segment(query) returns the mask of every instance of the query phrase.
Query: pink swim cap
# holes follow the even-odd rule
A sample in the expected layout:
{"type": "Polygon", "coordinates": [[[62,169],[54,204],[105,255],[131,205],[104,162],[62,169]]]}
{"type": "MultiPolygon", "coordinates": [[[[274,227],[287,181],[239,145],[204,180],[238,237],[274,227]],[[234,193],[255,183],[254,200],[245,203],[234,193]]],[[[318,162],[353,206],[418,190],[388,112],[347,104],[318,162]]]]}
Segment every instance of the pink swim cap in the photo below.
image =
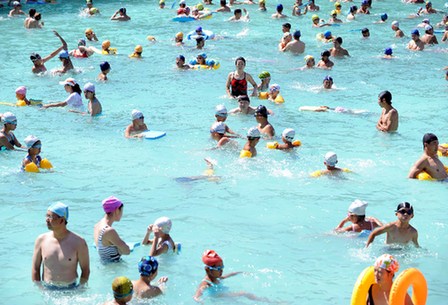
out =
{"type": "Polygon", "coordinates": [[[21,86],[17,88],[15,92],[17,94],[26,95],[26,92],[27,90],[25,86],[21,86]]]}
{"type": "Polygon", "coordinates": [[[124,204],[117,198],[113,196],[110,196],[102,201],[102,205],[105,212],[105,213],[109,213],[113,212],[120,207],[120,206],[124,204]]]}

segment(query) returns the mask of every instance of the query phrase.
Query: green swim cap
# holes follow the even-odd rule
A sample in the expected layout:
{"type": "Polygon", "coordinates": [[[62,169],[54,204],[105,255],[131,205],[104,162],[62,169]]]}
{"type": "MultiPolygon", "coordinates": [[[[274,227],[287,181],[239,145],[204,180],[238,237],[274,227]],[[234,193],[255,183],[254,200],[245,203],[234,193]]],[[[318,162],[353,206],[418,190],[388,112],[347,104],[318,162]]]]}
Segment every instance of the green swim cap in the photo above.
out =
{"type": "Polygon", "coordinates": [[[259,75],[258,77],[261,79],[266,79],[264,78],[270,77],[270,73],[267,71],[262,71],[259,75]]]}

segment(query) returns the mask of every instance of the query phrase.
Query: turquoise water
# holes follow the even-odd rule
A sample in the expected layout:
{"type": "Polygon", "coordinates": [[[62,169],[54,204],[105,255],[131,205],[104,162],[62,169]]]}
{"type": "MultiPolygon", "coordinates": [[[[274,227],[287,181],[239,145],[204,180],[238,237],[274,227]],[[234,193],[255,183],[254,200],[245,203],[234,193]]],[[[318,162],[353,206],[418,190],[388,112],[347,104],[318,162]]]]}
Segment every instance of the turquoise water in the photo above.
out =
{"type": "MultiPolygon", "coordinates": [[[[39,6],[46,24],[43,31],[24,30],[22,18],[8,19],[6,8],[0,11],[3,42],[0,47],[0,101],[14,101],[16,86],[27,85],[29,97],[46,101],[63,101],[67,95],[58,82],[68,76],[33,75],[28,57],[32,51],[46,56],[60,45],[50,29],[57,29],[72,50],[87,27],[92,27],[101,41],[109,38],[120,54],[114,57],[94,56],[85,60],[72,59],[80,73],[73,75],[81,84],[92,81],[97,85],[97,95],[103,106],[103,115],[94,119],[57,109],[15,108],[0,105],[0,113],[12,111],[17,115],[19,124],[15,134],[21,141],[31,133],[42,139],[42,155],[53,163],[56,172],[49,174],[25,174],[18,171],[24,152],[1,152],[0,157],[0,226],[2,230],[0,260],[3,264],[1,297],[13,304],[99,304],[111,298],[110,285],[114,277],[124,275],[136,280],[138,258],[149,253],[149,247],[140,247],[120,264],[102,266],[94,249],[90,248],[91,274],[88,290],[74,294],[41,293],[31,282],[30,271],[34,239],[46,230],[44,215],[49,202],[62,201],[70,206],[69,229],[83,236],[89,245],[93,243],[93,225],[102,217],[101,200],[111,195],[119,197],[126,204],[122,221],[114,224],[121,237],[129,242],[142,240],[147,226],[160,216],[169,216],[173,221],[172,238],[183,245],[181,256],[160,258],[159,275],[169,276],[167,294],[154,302],[158,304],[194,304],[192,297],[204,274],[200,255],[206,249],[214,249],[223,257],[226,271],[246,272],[225,282],[232,291],[247,291],[263,297],[292,304],[348,304],[357,275],[378,256],[390,250],[383,245],[384,237],[379,237],[369,249],[364,249],[365,240],[333,235],[332,230],[346,214],[347,207],[356,197],[369,202],[367,213],[386,223],[395,219],[394,210],[399,202],[408,201],[414,205],[415,216],[411,223],[418,229],[421,249],[393,250],[403,269],[418,267],[427,278],[429,290],[428,304],[445,304],[447,296],[446,261],[448,257],[448,219],[443,210],[448,189],[445,184],[410,180],[406,178],[411,165],[422,153],[421,138],[426,131],[436,133],[442,142],[448,142],[444,112],[448,89],[442,69],[446,65],[447,45],[443,44],[412,54],[404,49],[409,39],[395,40],[389,23],[397,18],[406,34],[422,19],[406,19],[418,6],[398,3],[374,2],[371,16],[359,16],[357,21],[330,29],[344,38],[344,45],[353,57],[346,59],[334,59],[335,67],[330,71],[316,70],[298,71],[304,64],[303,56],[296,57],[277,52],[283,20],[270,20],[276,3],[268,2],[268,13],[257,12],[256,6],[246,6],[252,16],[250,23],[226,23],[227,15],[215,15],[211,20],[181,24],[170,21],[175,12],[168,9],[160,11],[154,2],[125,2],[132,22],[118,23],[107,20],[123,4],[95,1],[103,16],[84,18],[77,13],[84,1],[71,1],[58,5],[39,6]],[[279,83],[286,102],[280,106],[252,99],[252,105],[265,104],[276,113],[270,119],[279,135],[284,128],[292,127],[303,144],[294,155],[266,149],[264,140],[258,146],[258,157],[243,161],[237,157],[244,143],[239,139],[239,149],[209,150],[213,146],[208,129],[214,119],[214,106],[224,103],[228,109],[236,107],[236,102],[225,97],[225,81],[238,55],[247,58],[247,71],[255,77],[264,69],[272,74],[272,83],[279,83]],[[173,46],[172,37],[180,30],[186,33],[200,25],[226,38],[206,42],[208,57],[221,61],[221,69],[214,71],[177,71],[174,66],[175,58],[180,53],[191,59],[198,53],[189,41],[183,49],[173,46]],[[381,110],[377,104],[377,94],[384,90],[392,91],[394,105],[400,113],[399,133],[390,135],[377,132],[375,126],[381,110]],[[123,133],[134,107],[141,110],[150,129],[167,131],[167,137],[156,141],[124,139],[123,133]],[[322,168],[323,156],[329,149],[338,153],[340,166],[355,171],[339,179],[309,177],[309,173],[322,168]],[[222,179],[218,182],[201,181],[179,184],[174,178],[200,175],[205,168],[204,157],[212,157],[218,161],[216,172],[222,179]],[[363,115],[299,112],[298,108],[305,105],[325,105],[367,110],[363,115]],[[100,62],[107,59],[113,67],[107,83],[95,82],[100,62]],[[317,90],[326,74],[332,75],[337,89],[327,92],[317,90]],[[143,60],[130,60],[127,56],[137,44],[143,44],[143,60]],[[393,46],[396,59],[387,61],[379,58],[387,46],[393,46]],[[359,31],[350,30],[370,27],[371,39],[363,40],[359,31]],[[385,10],[389,15],[388,24],[373,24],[385,10]],[[146,41],[147,35],[156,36],[157,44],[146,41]]],[[[327,46],[315,40],[318,29],[311,29],[309,16],[288,19],[302,33],[307,53],[317,57],[327,46]]],[[[256,123],[253,117],[229,116],[227,124],[242,135],[256,123]]],[[[206,299],[206,303],[227,304],[255,304],[247,299],[206,299]]],[[[333,8],[333,3],[321,2],[322,18],[333,8]]],[[[58,59],[46,63],[48,71],[59,66],[58,59]]],[[[433,24],[442,18],[431,16],[433,24]]]]}

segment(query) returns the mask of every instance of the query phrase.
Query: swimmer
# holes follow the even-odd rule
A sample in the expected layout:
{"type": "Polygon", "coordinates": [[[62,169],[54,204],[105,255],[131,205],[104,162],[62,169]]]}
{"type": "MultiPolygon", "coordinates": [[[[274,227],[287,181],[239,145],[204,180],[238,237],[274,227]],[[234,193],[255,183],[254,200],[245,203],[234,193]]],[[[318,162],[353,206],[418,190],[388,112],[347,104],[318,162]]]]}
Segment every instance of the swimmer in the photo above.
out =
{"type": "Polygon", "coordinates": [[[134,291],[133,285],[130,279],[126,277],[122,276],[115,278],[112,284],[112,289],[114,297],[114,300],[106,302],[102,305],[125,305],[132,300],[133,295],[134,291]]]}
{"type": "Polygon", "coordinates": [[[217,105],[215,108],[215,114],[216,122],[222,122],[224,125],[225,129],[225,133],[233,135],[234,136],[225,135],[228,137],[241,137],[232,130],[224,123],[227,119],[228,114],[225,105],[220,104],[222,105],[217,105]]]}
{"type": "Polygon", "coordinates": [[[282,13],[283,11],[283,6],[282,4],[278,4],[276,7],[276,13],[274,13],[271,17],[271,18],[278,19],[286,18],[289,17],[282,13]]]}
{"type": "Polygon", "coordinates": [[[302,67],[301,70],[310,69],[314,69],[315,67],[315,60],[313,56],[312,55],[308,55],[304,57],[305,62],[305,66],[302,67]]]}
{"type": "Polygon", "coordinates": [[[80,39],[78,42],[78,48],[73,50],[69,52],[69,56],[70,55],[77,58],[87,58],[96,52],[90,48],[88,47],[86,47],[86,43],[85,39],[80,39]]]}
{"type": "Polygon", "coordinates": [[[140,138],[144,137],[143,131],[144,132],[148,130],[148,129],[145,123],[144,122],[144,116],[142,112],[138,110],[135,109],[131,111],[132,123],[126,127],[125,132],[125,137],[128,138],[140,138]]]}
{"type": "Polygon", "coordinates": [[[4,125],[0,131],[0,151],[5,149],[14,151],[15,147],[20,148],[25,148],[17,139],[13,132],[17,126],[17,118],[12,112],[6,112],[1,115],[0,120],[4,125]]]}
{"type": "Polygon", "coordinates": [[[24,101],[27,106],[31,105],[31,102],[26,97],[27,90],[25,86],[20,86],[15,90],[17,102],[22,101],[24,101]]]}
{"type": "Polygon", "coordinates": [[[357,199],[352,202],[348,209],[347,217],[344,218],[335,229],[336,233],[353,232],[360,232],[365,230],[368,231],[373,231],[374,229],[383,225],[379,220],[373,217],[367,217],[366,219],[365,213],[368,203],[357,199]],[[344,227],[347,222],[351,222],[353,224],[348,226],[344,227]]]}
{"type": "Polygon", "coordinates": [[[284,102],[283,98],[281,98],[280,91],[280,86],[277,84],[273,84],[269,87],[269,91],[267,93],[268,100],[275,103],[280,104],[284,102]],[[279,100],[276,99],[280,96],[279,100]]]}
{"type": "Polygon", "coordinates": [[[394,58],[393,53],[393,49],[389,47],[385,49],[384,52],[384,56],[381,58],[386,59],[390,59],[394,58]]]}
{"type": "Polygon", "coordinates": [[[176,66],[178,69],[187,70],[191,68],[190,65],[186,64],[185,63],[185,57],[182,55],[178,55],[176,58],[176,66]]]}
{"type": "Polygon", "coordinates": [[[205,41],[204,37],[200,36],[195,39],[196,41],[196,49],[201,50],[205,47],[205,41]]]}
{"type": "Polygon", "coordinates": [[[227,125],[222,122],[216,122],[210,127],[210,132],[212,139],[217,141],[216,149],[217,148],[219,148],[230,142],[231,142],[230,137],[225,134],[226,132],[226,126],[227,125]]]}
{"type": "Polygon", "coordinates": [[[439,143],[437,136],[431,133],[426,133],[423,138],[423,146],[424,152],[420,159],[413,165],[407,178],[415,179],[420,172],[426,172],[432,178],[440,181],[444,180],[448,178],[446,171],[443,164],[439,159],[437,154],[439,143]]]}
{"type": "Polygon", "coordinates": [[[86,8],[82,11],[86,14],[92,16],[96,14],[99,14],[100,12],[97,8],[93,7],[93,3],[92,0],[86,0],[86,8]]]}
{"type": "Polygon", "coordinates": [[[101,71],[98,76],[98,80],[103,81],[107,81],[108,79],[107,75],[110,71],[111,69],[110,64],[106,61],[105,61],[100,64],[100,69],[101,71]]]}
{"type": "Polygon", "coordinates": [[[324,165],[326,166],[326,170],[319,171],[320,175],[337,175],[347,170],[341,168],[335,167],[338,162],[338,158],[335,152],[330,151],[325,154],[324,161],[324,165]]]}
{"type": "MultiPolygon", "coordinates": [[[[392,290],[393,281],[394,275],[398,272],[399,268],[399,263],[392,255],[384,254],[377,258],[374,264],[374,275],[375,283],[371,285],[368,291],[368,297],[367,304],[373,305],[374,304],[387,304],[389,299],[390,294],[392,290]]],[[[406,293],[403,305],[412,305],[413,303],[408,293],[406,293]]]]}
{"type": "Polygon", "coordinates": [[[155,279],[157,275],[158,271],[158,264],[157,260],[153,257],[149,256],[144,256],[138,264],[138,270],[140,274],[140,278],[137,280],[132,282],[134,289],[136,298],[146,299],[153,298],[163,294],[165,288],[165,284],[168,280],[167,276],[159,278],[158,282],[159,286],[155,286],[151,285],[151,281],[155,279]]]}
{"type": "Polygon", "coordinates": [[[282,38],[278,46],[279,51],[283,51],[287,44],[292,41],[292,36],[289,32],[285,32],[287,33],[284,33],[282,38]]]}
{"type": "Polygon", "coordinates": [[[441,41],[444,42],[448,41],[448,21],[447,21],[445,26],[445,30],[442,38],[441,41]]]}
{"type": "Polygon", "coordinates": [[[88,39],[86,40],[92,41],[96,41],[94,42],[98,41],[98,39],[95,33],[92,28],[87,28],[85,31],[85,37],[88,39]]]}
{"type": "Polygon", "coordinates": [[[313,11],[311,12],[318,11],[320,10],[320,7],[316,5],[315,6],[315,2],[314,0],[310,0],[309,2],[308,0],[308,4],[307,7],[308,11],[313,11]]]}
{"type": "Polygon", "coordinates": [[[213,68],[216,62],[213,60],[207,60],[207,56],[206,53],[201,53],[197,55],[196,59],[190,60],[189,64],[193,66],[198,65],[203,66],[207,66],[209,70],[210,69],[214,69],[213,68]]]}
{"type": "Polygon", "coordinates": [[[425,9],[419,10],[418,14],[434,14],[439,12],[432,7],[432,2],[430,1],[426,1],[425,5],[425,9]]]}
{"type": "Polygon", "coordinates": [[[446,12],[442,17],[441,21],[434,26],[437,28],[445,27],[447,25],[448,21],[448,15],[446,12]]]}
{"type": "Polygon", "coordinates": [[[332,89],[333,82],[333,78],[331,76],[327,75],[323,80],[323,88],[328,90],[332,89]]]}
{"type": "Polygon", "coordinates": [[[386,22],[388,18],[388,17],[387,13],[384,13],[380,15],[380,20],[373,23],[376,23],[374,24],[386,23],[386,22]]]}
{"type": "Polygon", "coordinates": [[[240,9],[235,9],[234,12],[234,16],[231,17],[227,20],[230,21],[242,21],[246,22],[249,21],[250,17],[248,11],[245,9],[243,9],[243,10],[245,14],[243,17],[242,12],[242,10],[240,9]]]}
{"type": "Polygon", "coordinates": [[[408,43],[407,48],[412,51],[423,51],[424,48],[424,44],[420,37],[419,31],[417,29],[413,29],[411,33],[411,41],[408,43]]]}
{"type": "Polygon", "coordinates": [[[85,98],[89,100],[87,107],[87,112],[83,112],[76,110],[68,110],[71,112],[79,113],[84,115],[88,114],[93,117],[98,115],[102,113],[102,108],[101,104],[97,98],[96,97],[94,84],[93,84],[89,82],[84,85],[84,92],[85,98]]]}
{"type": "Polygon", "coordinates": [[[137,45],[134,49],[134,52],[128,56],[131,58],[135,58],[140,59],[142,58],[143,47],[141,45],[137,45]]]}
{"type": "Polygon", "coordinates": [[[370,37],[370,32],[368,28],[364,28],[361,30],[362,38],[366,39],[370,37]]]}
{"type": "Polygon", "coordinates": [[[204,171],[203,175],[198,176],[182,177],[175,178],[176,181],[180,183],[185,183],[202,180],[206,180],[212,182],[216,182],[220,180],[219,176],[214,175],[214,166],[217,165],[217,161],[210,158],[204,158],[204,162],[205,161],[207,165],[207,169],[204,171]]]}
{"type": "Polygon", "coordinates": [[[176,46],[183,46],[184,44],[183,40],[184,36],[185,35],[181,32],[178,32],[175,36],[175,41],[174,39],[176,46]]]}
{"type": "Polygon", "coordinates": [[[337,16],[338,14],[336,10],[333,10],[330,15],[331,16],[328,22],[328,23],[333,24],[339,24],[344,22],[341,19],[337,18],[337,16]]]}
{"type": "Polygon", "coordinates": [[[261,82],[257,87],[258,90],[261,91],[265,91],[269,89],[269,85],[271,78],[271,76],[269,72],[267,71],[262,71],[258,76],[261,81],[261,82]]]}
{"type": "Polygon", "coordinates": [[[27,29],[35,28],[39,28],[40,29],[44,26],[44,22],[42,21],[41,20],[42,17],[40,13],[36,12],[36,10],[34,9],[30,9],[29,12],[29,17],[26,18],[24,24],[27,29]]]}
{"type": "Polygon", "coordinates": [[[399,22],[397,21],[393,21],[391,25],[391,29],[395,32],[395,36],[396,38],[400,38],[404,37],[404,33],[403,32],[399,27],[399,22]]]}
{"type": "Polygon", "coordinates": [[[251,115],[255,113],[256,110],[257,109],[251,106],[250,105],[250,101],[249,97],[244,95],[245,96],[239,96],[238,99],[238,107],[233,109],[228,112],[231,114],[236,114],[240,113],[243,114],[247,114],[251,115]]]}
{"type": "Polygon", "coordinates": [[[53,31],[56,37],[57,37],[61,40],[62,46],[60,47],[44,58],[42,58],[39,54],[35,53],[30,54],[30,59],[33,63],[32,73],[37,73],[46,72],[47,70],[44,64],[49,60],[59,54],[59,52],[63,50],[67,50],[67,45],[64,39],[55,31],[53,31]]]}
{"type": "Polygon", "coordinates": [[[378,122],[376,126],[379,131],[386,132],[392,132],[397,131],[399,123],[399,118],[397,110],[392,106],[392,94],[388,91],[384,91],[379,94],[378,99],[378,104],[382,109],[382,113],[378,122]]]}
{"type": "Polygon", "coordinates": [[[104,55],[116,55],[116,49],[110,48],[111,44],[112,43],[108,40],[106,40],[102,42],[102,50],[96,50],[96,53],[104,55]]]}
{"type": "Polygon", "coordinates": [[[22,160],[22,170],[25,170],[26,166],[31,163],[35,164],[37,168],[40,168],[42,159],[40,155],[38,154],[42,151],[41,150],[42,145],[40,139],[32,135],[26,137],[24,141],[26,146],[28,150],[28,153],[26,157],[22,160]]]}
{"type": "Polygon", "coordinates": [[[358,8],[359,7],[355,6],[356,5],[350,7],[349,13],[346,18],[348,21],[352,21],[356,19],[355,15],[356,15],[358,8]]]}
{"type": "Polygon", "coordinates": [[[247,158],[245,157],[251,158],[256,156],[257,154],[256,146],[261,138],[261,134],[258,127],[252,127],[248,130],[247,135],[247,141],[244,146],[243,149],[240,154],[240,158],[247,158]]]}
{"type": "Polygon", "coordinates": [[[357,14],[370,14],[369,8],[369,4],[368,0],[363,0],[361,4],[361,7],[358,9],[357,14]]]}
{"type": "Polygon", "coordinates": [[[292,9],[292,16],[298,16],[305,15],[307,12],[308,6],[303,4],[302,1],[303,0],[295,0],[295,2],[292,9]],[[304,6],[305,8],[303,12],[302,13],[302,8],[304,6]]]}
{"type": "Polygon", "coordinates": [[[421,39],[421,41],[425,44],[431,45],[438,44],[438,41],[435,35],[434,34],[434,30],[432,26],[431,25],[427,25],[425,28],[425,33],[421,39]]]}
{"type": "Polygon", "coordinates": [[[275,135],[275,130],[273,126],[268,122],[268,115],[269,113],[266,107],[262,105],[259,105],[256,109],[254,115],[258,124],[257,128],[260,133],[267,139],[272,139],[275,135]]]}
{"type": "Polygon", "coordinates": [[[267,11],[266,6],[266,0],[259,0],[258,5],[259,3],[259,9],[257,10],[264,12],[266,12],[267,11]]]}
{"type": "Polygon", "coordinates": [[[287,43],[284,48],[281,49],[282,52],[290,52],[295,55],[304,53],[305,49],[305,43],[300,40],[301,36],[301,32],[298,30],[296,30],[293,34],[293,36],[294,40],[287,43]]]}
{"type": "Polygon", "coordinates": [[[290,128],[286,128],[282,133],[282,138],[283,144],[279,144],[276,142],[274,142],[275,144],[274,148],[280,150],[290,150],[295,148],[296,147],[301,146],[293,144],[294,139],[295,135],[295,130],[290,128]]]}
{"type": "Polygon", "coordinates": [[[62,67],[54,71],[54,73],[59,74],[64,74],[69,71],[74,69],[74,67],[69,54],[67,50],[64,50],[60,51],[58,56],[62,64],[62,67]]]}
{"type": "Polygon", "coordinates": [[[65,100],[62,102],[47,104],[46,104],[41,107],[44,109],[55,107],[63,107],[68,106],[72,108],[82,108],[83,106],[82,98],[80,94],[82,92],[79,85],[74,78],[68,78],[64,81],[59,83],[60,85],[64,85],[64,88],[67,93],[69,93],[69,97],[65,100]]]}
{"type": "Polygon", "coordinates": [[[165,0],[160,0],[159,3],[159,7],[160,9],[164,9],[165,7],[165,0]]]}
{"type": "Polygon", "coordinates": [[[324,43],[328,43],[333,41],[334,40],[334,36],[333,38],[331,31],[325,31],[320,38],[320,40],[324,42],[324,43]]]}
{"type": "Polygon", "coordinates": [[[122,7],[114,13],[110,19],[110,20],[123,21],[127,21],[131,20],[131,17],[127,15],[127,12],[126,8],[122,7]]]}
{"type": "Polygon", "coordinates": [[[282,24],[282,33],[291,32],[291,24],[289,23],[286,23],[282,24]]]}
{"type": "Polygon", "coordinates": [[[331,55],[330,51],[326,50],[321,53],[321,59],[318,63],[317,66],[318,68],[327,69],[331,69],[334,65],[334,64],[329,58],[331,55]]]}
{"type": "Polygon", "coordinates": [[[165,253],[169,254],[172,253],[177,253],[178,249],[178,244],[175,243],[169,234],[172,226],[172,221],[167,217],[160,217],[154,221],[154,224],[150,224],[147,228],[146,233],[142,242],[143,245],[147,245],[151,244],[150,256],[158,256],[165,253]],[[149,239],[152,232],[154,235],[154,239],[149,239]]]}
{"type": "Polygon", "coordinates": [[[220,7],[215,11],[218,12],[231,12],[231,11],[230,7],[227,4],[226,0],[220,0],[220,7]]]}
{"type": "Polygon", "coordinates": [[[338,15],[341,14],[342,10],[342,6],[340,2],[338,0],[337,3],[336,1],[334,5],[335,9],[335,10],[338,15]]]}
{"type": "Polygon", "coordinates": [[[13,9],[9,12],[8,16],[11,17],[17,16],[20,15],[25,15],[25,11],[24,13],[21,9],[22,7],[19,1],[14,1],[13,4],[13,9]]]}
{"type": "Polygon", "coordinates": [[[318,15],[312,15],[311,20],[312,18],[312,27],[318,28],[326,26],[331,26],[331,24],[327,23],[326,24],[323,20],[321,21],[318,15]]]}
{"type": "Polygon", "coordinates": [[[328,106],[302,106],[304,107],[299,107],[299,110],[302,111],[322,112],[333,111],[337,113],[357,114],[367,113],[366,112],[366,110],[355,110],[349,109],[339,106],[332,108],[328,106]]]}
{"type": "Polygon", "coordinates": [[[386,233],[386,244],[407,244],[412,241],[412,242],[417,248],[419,247],[418,240],[418,233],[416,229],[409,224],[410,220],[414,217],[414,212],[413,208],[411,204],[407,202],[403,202],[398,205],[395,214],[397,216],[398,220],[379,227],[377,228],[370,234],[366,244],[366,248],[373,242],[376,236],[386,233]]]}
{"type": "Polygon", "coordinates": [[[237,98],[238,96],[245,95],[247,96],[247,83],[250,83],[253,87],[253,91],[251,96],[258,96],[257,89],[257,85],[250,74],[245,72],[244,70],[246,66],[246,60],[242,57],[238,57],[235,61],[236,71],[229,73],[227,78],[226,85],[226,89],[227,95],[231,98],[237,98]]]}
{"type": "Polygon", "coordinates": [[[330,52],[331,56],[335,57],[339,57],[350,56],[347,50],[342,47],[343,40],[341,37],[337,37],[337,38],[333,40],[333,48],[330,49],[330,52]]]}

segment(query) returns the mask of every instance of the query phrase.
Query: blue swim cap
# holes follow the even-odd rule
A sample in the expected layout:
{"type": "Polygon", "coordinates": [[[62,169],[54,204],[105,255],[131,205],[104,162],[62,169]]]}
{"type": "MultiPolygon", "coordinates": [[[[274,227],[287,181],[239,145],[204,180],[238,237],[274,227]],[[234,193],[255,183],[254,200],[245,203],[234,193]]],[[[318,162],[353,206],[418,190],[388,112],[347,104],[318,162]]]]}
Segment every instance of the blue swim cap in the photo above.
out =
{"type": "Polygon", "coordinates": [[[207,57],[206,53],[201,53],[196,56],[200,56],[204,58],[205,60],[207,57]]]}
{"type": "Polygon", "coordinates": [[[157,271],[158,267],[158,263],[156,259],[154,257],[148,256],[144,256],[146,257],[142,257],[141,261],[138,264],[138,269],[141,276],[149,276],[153,274],[157,271]]]}
{"type": "Polygon", "coordinates": [[[49,206],[47,210],[52,212],[56,214],[61,217],[64,217],[67,221],[69,216],[69,211],[68,206],[61,202],[57,202],[49,206]]]}
{"type": "Polygon", "coordinates": [[[419,31],[416,29],[415,29],[411,31],[411,34],[414,35],[420,36],[419,31]]]}
{"type": "Polygon", "coordinates": [[[327,38],[331,37],[332,34],[331,31],[327,31],[325,32],[324,33],[324,37],[327,38]]]}
{"type": "Polygon", "coordinates": [[[100,65],[100,67],[101,71],[105,71],[106,70],[111,69],[110,65],[106,60],[104,63],[103,61],[100,65]]]}
{"type": "Polygon", "coordinates": [[[363,0],[362,3],[362,5],[368,5],[368,1],[367,0],[363,0]]]}
{"type": "Polygon", "coordinates": [[[299,37],[301,37],[301,33],[300,30],[296,30],[293,34],[293,36],[294,38],[299,37]]]}
{"type": "Polygon", "coordinates": [[[392,48],[389,47],[385,49],[384,54],[387,55],[392,55],[393,51],[392,48]]]}
{"type": "Polygon", "coordinates": [[[283,10],[283,5],[282,4],[278,4],[276,8],[278,10],[276,11],[283,10]]]}
{"type": "Polygon", "coordinates": [[[197,31],[202,32],[202,27],[200,26],[198,26],[195,31],[197,32],[199,32],[197,31]]]}
{"type": "Polygon", "coordinates": [[[381,19],[382,21],[386,21],[388,18],[388,17],[387,13],[385,13],[381,15],[381,19]]]}
{"type": "Polygon", "coordinates": [[[62,50],[61,52],[60,50],[59,57],[60,58],[68,59],[69,58],[69,54],[66,50],[62,50]]]}
{"type": "Polygon", "coordinates": [[[327,75],[324,79],[324,81],[327,80],[333,82],[333,80],[331,76],[327,75]]]}
{"type": "Polygon", "coordinates": [[[178,55],[177,58],[182,60],[185,61],[185,57],[182,55],[178,55]]]}

